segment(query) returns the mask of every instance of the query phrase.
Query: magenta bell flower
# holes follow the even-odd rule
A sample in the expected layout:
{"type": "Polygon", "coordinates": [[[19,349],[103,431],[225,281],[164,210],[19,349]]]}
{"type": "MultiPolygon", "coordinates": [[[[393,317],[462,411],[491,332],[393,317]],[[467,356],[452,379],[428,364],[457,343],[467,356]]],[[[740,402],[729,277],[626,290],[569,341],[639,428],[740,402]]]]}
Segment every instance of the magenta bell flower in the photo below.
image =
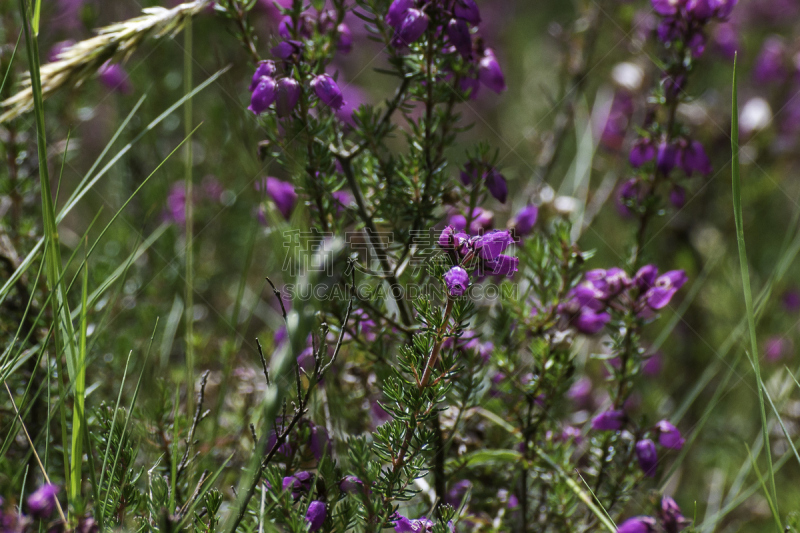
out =
{"type": "Polygon", "coordinates": [[[709,159],[702,145],[699,141],[693,140],[682,150],[681,159],[681,167],[688,176],[695,172],[707,176],[711,173],[712,169],[709,159]]]}
{"type": "Polygon", "coordinates": [[[669,194],[669,200],[671,204],[675,207],[679,209],[685,205],[686,201],[686,190],[682,187],[678,185],[674,185],[669,194]]]}
{"type": "Polygon", "coordinates": [[[651,0],[652,7],[659,15],[666,16],[671,16],[676,14],[680,8],[684,6],[686,0],[651,0]]]}
{"type": "Polygon", "coordinates": [[[489,170],[486,176],[486,186],[492,196],[502,203],[506,202],[508,192],[506,178],[495,169],[493,168],[489,170]]]}
{"type": "Polygon", "coordinates": [[[447,34],[451,44],[464,58],[468,58],[472,52],[472,40],[469,28],[466,22],[462,20],[451,19],[447,26],[447,34]]]}
{"type": "Polygon", "coordinates": [[[289,219],[297,199],[297,195],[293,185],[269,176],[266,180],[266,184],[265,188],[266,192],[274,202],[276,206],[285,219],[289,219]]]}
{"type": "Polygon", "coordinates": [[[309,531],[313,532],[322,528],[326,517],[326,503],[319,501],[312,501],[309,505],[305,518],[309,523],[309,531]]]}
{"type": "Polygon", "coordinates": [[[300,471],[291,476],[284,477],[282,481],[282,491],[291,491],[293,498],[298,498],[301,493],[310,491],[313,479],[313,475],[309,472],[305,471],[300,471]]]}
{"type": "Polygon", "coordinates": [[[117,91],[122,94],[128,94],[132,92],[133,88],[126,72],[120,64],[112,64],[106,61],[98,70],[98,77],[102,84],[108,88],[117,91]]]}
{"type": "Polygon", "coordinates": [[[339,484],[339,489],[343,492],[350,494],[364,492],[366,489],[366,493],[372,492],[367,488],[365,488],[364,484],[362,480],[356,476],[350,475],[346,475],[339,484]]]}
{"type": "Polygon", "coordinates": [[[668,305],[671,299],[678,290],[684,285],[688,278],[683,270],[675,270],[667,272],[656,279],[653,285],[644,296],[648,306],[653,309],[658,310],[668,305]]]}
{"type": "Polygon", "coordinates": [[[341,91],[336,83],[331,76],[324,74],[315,77],[310,84],[312,88],[321,101],[333,109],[338,111],[345,104],[344,99],[341,91]]]}
{"type": "Polygon", "coordinates": [[[60,489],[57,485],[50,483],[43,485],[30,495],[27,500],[28,509],[31,515],[44,519],[48,518],[54,511],[56,504],[56,496],[60,489]]]}
{"type": "Polygon", "coordinates": [[[278,117],[284,117],[289,116],[296,106],[299,100],[300,94],[300,86],[298,82],[291,78],[282,78],[277,82],[276,99],[276,109],[278,117]]]}
{"type": "Polygon", "coordinates": [[[249,88],[251,92],[255,89],[262,77],[273,77],[277,71],[274,61],[268,60],[263,61],[259,62],[258,66],[252,78],[249,88]]]}
{"type": "Polygon", "coordinates": [[[588,335],[593,335],[599,333],[611,319],[610,314],[605,312],[597,312],[588,308],[582,310],[578,316],[574,319],[573,323],[577,330],[582,333],[588,335]]]}
{"type": "Polygon", "coordinates": [[[514,273],[518,271],[519,261],[518,257],[509,256],[501,253],[496,259],[484,261],[484,273],[500,276],[506,276],[511,277],[514,273]]]}
{"type": "Polygon", "coordinates": [[[679,507],[675,501],[670,497],[666,496],[662,498],[659,514],[663,528],[668,533],[677,533],[681,531],[689,525],[691,521],[683,516],[679,507]]]}
{"type": "Polygon", "coordinates": [[[395,47],[408,45],[416,41],[423,36],[429,25],[429,18],[425,13],[417,9],[412,8],[407,10],[400,26],[392,42],[395,47]]]}
{"type": "Polygon", "coordinates": [[[293,55],[299,52],[303,47],[303,42],[292,40],[288,40],[280,43],[271,49],[272,54],[280,59],[287,60],[293,55]]]}
{"type": "Polygon", "coordinates": [[[665,175],[669,174],[672,169],[676,166],[678,153],[675,146],[666,142],[662,142],[658,147],[656,159],[656,166],[658,171],[665,175]]]}
{"type": "Polygon", "coordinates": [[[266,111],[276,98],[276,89],[277,85],[274,79],[270,77],[262,77],[252,92],[251,98],[251,102],[247,109],[255,114],[259,115],[266,111]]]}
{"type": "Polygon", "coordinates": [[[390,6],[385,19],[387,23],[396,30],[398,30],[404,21],[407,11],[414,6],[414,0],[394,0],[390,6]]]}
{"type": "Polygon", "coordinates": [[[538,210],[537,206],[529,204],[518,212],[515,218],[514,228],[517,235],[524,236],[531,233],[538,217],[538,210]]]}
{"type": "Polygon", "coordinates": [[[626,416],[622,410],[610,410],[598,414],[592,421],[592,429],[600,431],[616,431],[621,429],[626,416]]]}
{"type": "Polygon", "coordinates": [[[656,520],[647,516],[636,516],[638,517],[631,518],[622,523],[617,529],[617,533],[651,533],[656,531],[656,520]]]}
{"type": "Polygon", "coordinates": [[[478,67],[478,73],[480,81],[490,89],[499,94],[507,89],[503,73],[494,53],[491,49],[487,48],[484,53],[484,57],[480,61],[478,67]]]}
{"type": "Polygon", "coordinates": [[[474,0],[456,0],[454,11],[455,17],[463,20],[473,25],[478,25],[481,21],[480,11],[474,0]]]}
{"type": "Polygon", "coordinates": [[[649,139],[638,139],[630,151],[629,162],[634,168],[638,168],[642,166],[646,163],[654,159],[656,152],[655,148],[652,144],[649,139]]]}
{"type": "Polygon", "coordinates": [[[324,455],[330,457],[332,450],[332,443],[329,434],[324,426],[314,425],[311,428],[308,444],[313,456],[319,461],[324,455]]]}
{"type": "Polygon", "coordinates": [[[635,446],[635,450],[638,462],[640,467],[647,477],[655,478],[658,460],[656,448],[652,440],[648,439],[644,439],[637,442],[635,446]]]}
{"type": "Polygon", "coordinates": [[[466,271],[459,266],[454,266],[449,271],[444,274],[444,279],[448,292],[451,297],[457,297],[462,296],[469,286],[469,277],[466,271]]]}
{"type": "Polygon", "coordinates": [[[666,420],[662,420],[656,424],[655,429],[657,430],[659,443],[663,447],[671,449],[679,450],[684,446],[685,441],[680,432],[673,424],[666,420]]]}
{"type": "Polygon", "coordinates": [[[401,515],[396,514],[391,519],[394,523],[394,528],[396,533],[420,533],[428,531],[433,527],[434,523],[430,520],[426,518],[414,519],[409,519],[401,515]]]}
{"type": "Polygon", "coordinates": [[[514,241],[508,230],[496,230],[476,238],[474,242],[475,249],[479,257],[484,260],[493,260],[499,257],[501,253],[507,249],[514,241]]]}
{"type": "Polygon", "coordinates": [[[341,53],[346,54],[350,53],[352,49],[353,39],[352,32],[347,24],[342,23],[337,26],[338,37],[337,44],[337,50],[341,53]]]}

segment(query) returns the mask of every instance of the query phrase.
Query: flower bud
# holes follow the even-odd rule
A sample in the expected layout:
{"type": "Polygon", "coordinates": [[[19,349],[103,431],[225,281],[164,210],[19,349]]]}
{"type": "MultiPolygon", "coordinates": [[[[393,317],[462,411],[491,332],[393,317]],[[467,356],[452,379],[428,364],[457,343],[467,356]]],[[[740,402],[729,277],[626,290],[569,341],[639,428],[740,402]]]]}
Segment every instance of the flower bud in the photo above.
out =
{"type": "Polygon", "coordinates": [[[444,274],[444,279],[448,292],[451,297],[458,297],[464,294],[469,285],[469,277],[466,271],[459,266],[453,266],[448,272],[444,274]]]}
{"type": "Polygon", "coordinates": [[[412,8],[407,10],[404,18],[392,42],[394,46],[398,47],[408,45],[416,41],[423,36],[429,25],[429,18],[425,13],[417,9],[412,8]]]}
{"type": "Polygon", "coordinates": [[[321,101],[333,109],[338,110],[345,104],[342,93],[335,81],[328,74],[324,74],[315,77],[310,84],[312,88],[321,101]]]}
{"type": "Polygon", "coordinates": [[[463,57],[468,58],[472,52],[472,40],[468,25],[463,20],[451,19],[447,26],[447,34],[451,44],[463,57]]]}
{"type": "Polygon", "coordinates": [[[506,86],[504,76],[499,64],[494,53],[491,49],[486,49],[483,57],[480,61],[478,66],[479,80],[490,89],[498,94],[506,90],[506,86]]]}
{"type": "Polygon", "coordinates": [[[254,114],[259,115],[266,111],[276,98],[276,83],[274,79],[270,77],[263,77],[252,91],[250,107],[248,105],[248,110],[252,111],[254,114]]]}
{"type": "Polygon", "coordinates": [[[276,99],[276,108],[278,117],[284,117],[289,116],[296,106],[300,96],[300,86],[298,82],[291,78],[282,78],[277,82],[276,99]]]}

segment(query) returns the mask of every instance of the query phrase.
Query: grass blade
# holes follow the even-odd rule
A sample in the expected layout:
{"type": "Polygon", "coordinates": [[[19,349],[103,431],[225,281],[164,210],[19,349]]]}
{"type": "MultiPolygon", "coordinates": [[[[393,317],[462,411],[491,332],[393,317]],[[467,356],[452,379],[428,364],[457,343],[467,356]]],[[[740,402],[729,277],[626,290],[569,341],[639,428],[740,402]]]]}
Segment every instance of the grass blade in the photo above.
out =
{"type": "Polygon", "coordinates": [[[732,119],[731,126],[732,170],[732,187],[733,205],[743,289],[750,335],[750,352],[751,362],[756,376],[761,422],[765,451],[767,456],[769,483],[772,501],[776,507],[773,513],[778,529],[782,529],[779,516],[777,512],[777,496],[768,430],[768,424],[765,407],[763,382],[761,376],[755,322],[755,314],[749,276],[749,270],[745,245],[741,199],[741,187],[739,159],[738,105],[736,63],[736,56],[734,62],[732,89],[732,119]]]}

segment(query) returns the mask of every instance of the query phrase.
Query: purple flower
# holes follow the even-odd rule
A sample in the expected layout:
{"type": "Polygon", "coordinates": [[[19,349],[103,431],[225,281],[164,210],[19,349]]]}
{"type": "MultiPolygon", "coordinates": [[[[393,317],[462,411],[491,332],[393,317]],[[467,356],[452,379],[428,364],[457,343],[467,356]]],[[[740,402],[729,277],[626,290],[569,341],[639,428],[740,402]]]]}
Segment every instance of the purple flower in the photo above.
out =
{"type": "Polygon", "coordinates": [[[288,60],[293,55],[299,52],[303,47],[303,43],[299,41],[291,40],[283,41],[271,49],[271,53],[279,59],[288,60]]]}
{"type": "Polygon", "coordinates": [[[70,40],[61,41],[54,44],[50,50],[48,56],[48,62],[55,62],[60,60],[60,56],[63,52],[71,47],[76,44],[76,41],[70,39],[70,40]]]}
{"type": "Polygon", "coordinates": [[[688,0],[686,3],[686,12],[693,17],[697,19],[704,20],[712,17],[714,13],[714,9],[711,0],[688,0]]]}
{"type": "Polygon", "coordinates": [[[502,203],[506,202],[508,192],[506,178],[495,169],[493,168],[488,171],[486,178],[486,186],[492,196],[502,203]]]}
{"type": "Polygon", "coordinates": [[[661,309],[666,306],[677,291],[684,285],[688,278],[683,270],[674,270],[665,273],[657,278],[654,284],[647,292],[644,297],[649,307],[656,310],[661,309]]]}
{"type": "Polygon", "coordinates": [[[605,312],[597,312],[591,309],[587,308],[581,311],[574,320],[573,323],[577,330],[582,333],[588,335],[593,335],[599,333],[611,319],[610,314],[605,312]]]}
{"type": "Polygon", "coordinates": [[[309,442],[308,440],[309,447],[315,459],[319,461],[325,454],[330,457],[331,453],[332,442],[325,427],[317,425],[312,425],[310,431],[309,442]]]}
{"type": "Polygon", "coordinates": [[[501,253],[496,259],[484,261],[484,268],[486,273],[498,276],[506,276],[511,277],[514,273],[518,271],[519,259],[516,257],[509,256],[501,253]]]}
{"type": "Polygon", "coordinates": [[[466,271],[459,266],[454,266],[449,271],[444,274],[444,279],[448,292],[451,297],[458,297],[464,294],[469,285],[469,277],[466,271]]]}
{"type": "Polygon", "coordinates": [[[185,183],[181,181],[173,184],[170,188],[166,201],[167,204],[168,218],[173,222],[180,225],[185,224],[185,220],[186,188],[185,183]]]}
{"type": "Polygon", "coordinates": [[[282,491],[291,491],[293,498],[298,498],[301,493],[310,491],[313,479],[313,475],[307,471],[300,471],[291,476],[284,477],[282,481],[282,491]]]}
{"type": "Polygon", "coordinates": [[[352,32],[347,24],[343,23],[340,23],[337,28],[338,35],[337,46],[338,51],[348,55],[352,49],[352,45],[353,41],[352,32]]]}
{"type": "Polygon", "coordinates": [[[490,89],[499,94],[507,89],[503,73],[495,55],[492,49],[487,48],[484,53],[483,57],[478,64],[478,73],[480,81],[490,89]]]}
{"type": "Polygon", "coordinates": [[[642,193],[640,181],[635,177],[624,182],[619,188],[617,192],[616,207],[619,214],[624,217],[629,217],[633,214],[629,206],[638,207],[641,200],[642,193]]]}
{"type": "Polygon", "coordinates": [[[656,159],[656,167],[659,172],[665,175],[669,174],[672,169],[676,166],[678,153],[674,145],[663,141],[658,147],[656,159]]]}
{"type": "Polygon", "coordinates": [[[396,30],[399,29],[405,18],[406,12],[414,6],[414,0],[394,0],[390,6],[385,21],[396,30]]]}
{"type": "Polygon", "coordinates": [[[472,482],[468,480],[462,480],[453,484],[446,496],[445,502],[455,508],[459,507],[465,495],[472,487],[472,482]]]}
{"type": "Polygon", "coordinates": [[[670,191],[669,196],[669,200],[671,204],[675,207],[679,209],[685,205],[686,199],[686,190],[682,187],[678,185],[674,185],[670,191]]]}
{"type": "Polygon", "coordinates": [[[658,275],[658,268],[654,265],[651,264],[641,267],[634,277],[633,284],[640,289],[640,291],[644,292],[654,285],[658,275]]]}
{"type": "Polygon", "coordinates": [[[567,397],[578,405],[581,406],[587,405],[591,400],[592,386],[591,380],[587,377],[582,377],[573,383],[567,393],[567,397]]]}
{"type": "Polygon", "coordinates": [[[654,377],[660,374],[663,364],[662,356],[660,352],[656,352],[651,356],[643,363],[642,370],[643,374],[649,377],[654,377]]]}
{"type": "Polygon", "coordinates": [[[654,10],[660,15],[665,16],[670,16],[675,15],[678,11],[684,4],[686,0],[650,0],[654,10]]]}
{"type": "Polygon", "coordinates": [[[649,139],[640,138],[634,145],[631,150],[629,158],[630,164],[635,168],[637,168],[652,160],[655,156],[656,151],[649,139]]]}
{"type": "Polygon", "coordinates": [[[395,36],[392,41],[392,44],[397,47],[408,45],[418,40],[427,30],[429,22],[428,16],[423,12],[417,9],[412,8],[407,10],[400,26],[395,36]]]}
{"type": "Polygon", "coordinates": [[[699,141],[694,140],[689,142],[687,146],[682,150],[681,159],[681,167],[687,175],[697,172],[703,175],[707,176],[711,173],[712,169],[710,162],[702,145],[699,141]]]}
{"type": "Polygon", "coordinates": [[[768,361],[773,362],[780,360],[788,351],[790,347],[790,344],[788,340],[782,337],[775,336],[767,339],[764,346],[764,356],[768,361]]]}
{"type": "Polygon", "coordinates": [[[273,77],[277,71],[274,61],[268,60],[264,60],[259,62],[258,66],[252,78],[249,88],[251,92],[255,89],[262,77],[273,77]]]}
{"type": "Polygon", "coordinates": [[[703,53],[705,49],[706,43],[706,38],[704,34],[698,32],[692,35],[689,39],[687,44],[691,52],[692,58],[699,58],[703,53]]]}
{"type": "Polygon", "coordinates": [[[495,259],[510,246],[515,241],[508,230],[496,230],[475,238],[473,245],[479,257],[484,260],[491,260],[495,259]]]}
{"type": "Polygon", "coordinates": [[[107,61],[98,70],[98,79],[108,88],[117,91],[123,94],[128,94],[132,92],[133,88],[126,72],[120,64],[112,64],[107,61]]]}
{"type": "Polygon", "coordinates": [[[523,236],[530,234],[538,218],[538,209],[536,205],[529,204],[520,210],[515,217],[514,227],[516,235],[523,236]]]}
{"type": "Polygon", "coordinates": [[[618,528],[616,533],[651,533],[655,531],[656,525],[655,519],[647,516],[636,516],[638,517],[631,518],[622,523],[618,528]]]}
{"type": "Polygon", "coordinates": [[[472,40],[469,28],[466,22],[462,20],[451,19],[447,26],[447,34],[451,44],[464,58],[468,58],[472,52],[472,40]]]}
{"type": "Polygon", "coordinates": [[[368,488],[365,488],[364,484],[362,480],[356,476],[350,475],[346,475],[339,484],[339,489],[343,492],[350,494],[359,493],[366,491],[368,493],[370,492],[368,488]]]}
{"type": "Polygon", "coordinates": [[[54,484],[50,483],[43,485],[30,495],[27,500],[28,509],[31,515],[44,519],[48,518],[54,510],[57,502],[56,496],[60,489],[54,484]]]}
{"type": "Polygon", "coordinates": [[[760,84],[762,83],[779,82],[784,79],[786,72],[784,65],[785,46],[781,38],[773,36],[766,39],[758,56],[757,56],[753,74],[755,81],[760,84]]]}
{"type": "Polygon", "coordinates": [[[795,313],[800,311],[800,291],[795,288],[790,288],[785,291],[782,297],[782,301],[784,309],[788,312],[795,313]]]}
{"type": "Polygon", "coordinates": [[[277,82],[276,99],[276,109],[278,117],[285,117],[291,114],[298,102],[300,95],[300,86],[298,82],[291,78],[282,78],[277,82]]]}
{"type": "Polygon", "coordinates": [[[679,507],[672,497],[664,496],[661,502],[661,508],[659,512],[659,518],[661,519],[662,525],[666,533],[678,533],[691,523],[691,521],[683,516],[679,507]]]}
{"type": "Polygon", "coordinates": [[[276,98],[276,83],[274,79],[270,77],[262,77],[252,92],[251,98],[251,102],[247,109],[255,114],[259,115],[266,111],[276,98]]]}
{"type": "Polygon", "coordinates": [[[313,532],[318,530],[323,526],[326,516],[326,503],[319,501],[312,501],[309,505],[305,517],[309,524],[309,531],[313,532]]]}
{"type": "Polygon", "coordinates": [[[420,533],[430,531],[434,524],[432,521],[424,517],[419,519],[410,519],[396,513],[391,519],[394,523],[394,528],[396,533],[420,533]]]}
{"type": "Polygon", "coordinates": [[[289,219],[297,199],[297,195],[293,185],[273,177],[266,177],[265,191],[274,202],[276,206],[286,220],[289,219]]]}
{"type": "Polygon", "coordinates": [[[463,20],[473,25],[478,25],[481,21],[480,11],[474,0],[456,0],[454,11],[455,17],[463,20]]]}
{"type": "Polygon", "coordinates": [[[598,414],[592,421],[592,429],[600,431],[616,431],[621,429],[626,416],[622,410],[610,410],[598,414]]]}
{"type": "Polygon", "coordinates": [[[658,461],[656,447],[652,440],[648,439],[644,439],[637,442],[635,446],[635,450],[638,462],[640,467],[647,477],[655,477],[658,461]]]}
{"type": "Polygon", "coordinates": [[[723,20],[727,18],[731,13],[733,9],[737,4],[739,0],[709,0],[715,12],[715,17],[723,20]]]}
{"type": "Polygon", "coordinates": [[[673,424],[666,420],[661,420],[656,424],[655,428],[658,433],[659,444],[666,448],[679,450],[684,446],[685,441],[680,432],[673,424]]]}
{"type": "Polygon", "coordinates": [[[344,105],[344,101],[342,93],[335,81],[328,74],[324,74],[315,77],[310,84],[312,88],[321,101],[333,109],[338,110],[344,105]]]}

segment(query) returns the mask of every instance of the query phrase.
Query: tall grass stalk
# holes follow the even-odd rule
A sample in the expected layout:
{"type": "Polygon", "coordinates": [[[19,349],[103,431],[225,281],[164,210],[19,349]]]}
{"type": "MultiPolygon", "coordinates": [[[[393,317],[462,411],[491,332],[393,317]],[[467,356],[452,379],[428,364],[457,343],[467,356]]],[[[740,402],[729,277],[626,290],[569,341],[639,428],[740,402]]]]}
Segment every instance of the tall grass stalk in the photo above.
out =
{"type": "Polygon", "coordinates": [[[737,95],[736,56],[734,62],[732,86],[732,110],[731,133],[732,162],[731,166],[732,174],[732,195],[741,273],[750,337],[751,363],[755,373],[764,446],[767,458],[769,483],[772,501],[775,507],[773,513],[779,532],[782,528],[778,512],[777,491],[775,481],[764,398],[764,388],[761,376],[755,322],[755,313],[750,284],[749,273],[743,227],[743,221],[741,199],[741,186],[739,160],[738,93],[737,95]]]}
{"type": "MultiPolygon", "coordinates": [[[[66,287],[63,277],[63,267],[60,251],[60,245],[50,184],[48,168],[44,112],[40,74],[40,65],[38,47],[38,36],[30,26],[29,11],[25,0],[20,0],[20,9],[26,40],[26,46],[31,76],[31,87],[35,116],[40,184],[42,200],[42,213],[44,225],[45,257],[48,287],[55,297],[52,301],[53,309],[53,319],[58,322],[58,327],[54,328],[57,349],[56,356],[60,363],[58,346],[63,346],[66,357],[69,380],[73,383],[77,378],[77,350],[73,325],[70,316],[66,287]]],[[[70,482],[68,486],[68,497],[72,503],[79,495],[79,484],[70,482]]],[[[78,423],[72,430],[78,433],[72,437],[82,442],[82,426],[78,423]]],[[[62,436],[66,434],[66,421],[62,415],[62,436]]]]}
{"type": "MultiPolygon", "coordinates": [[[[192,413],[194,409],[194,365],[195,365],[193,324],[194,320],[193,291],[193,277],[194,272],[193,261],[193,186],[192,169],[193,157],[191,140],[184,146],[185,211],[185,315],[185,341],[187,376],[187,412],[192,413]]],[[[190,18],[186,24],[184,31],[184,94],[190,94],[192,90],[192,24],[190,18]]],[[[188,98],[184,104],[184,124],[187,138],[192,130],[192,99],[188,98]]]]}

